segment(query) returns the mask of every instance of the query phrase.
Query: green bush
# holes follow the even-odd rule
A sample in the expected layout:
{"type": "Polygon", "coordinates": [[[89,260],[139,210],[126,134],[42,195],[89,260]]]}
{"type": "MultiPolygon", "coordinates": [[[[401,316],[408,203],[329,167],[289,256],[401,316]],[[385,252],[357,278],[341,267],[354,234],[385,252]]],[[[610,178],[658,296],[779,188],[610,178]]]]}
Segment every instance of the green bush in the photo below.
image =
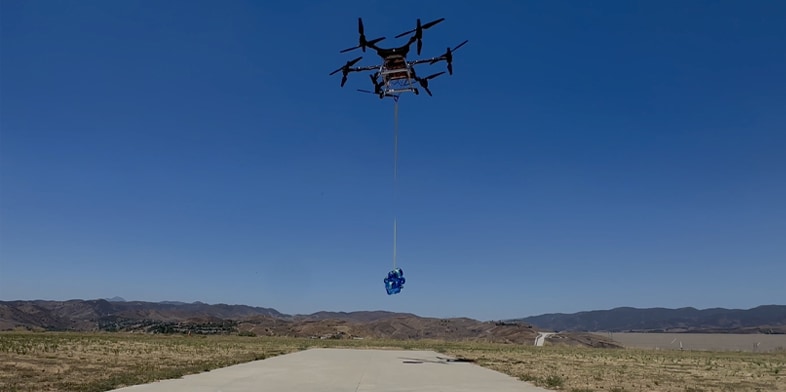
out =
{"type": "Polygon", "coordinates": [[[564,380],[561,376],[555,375],[549,375],[545,380],[545,386],[546,386],[550,388],[558,388],[563,386],[564,384],[564,380]]]}

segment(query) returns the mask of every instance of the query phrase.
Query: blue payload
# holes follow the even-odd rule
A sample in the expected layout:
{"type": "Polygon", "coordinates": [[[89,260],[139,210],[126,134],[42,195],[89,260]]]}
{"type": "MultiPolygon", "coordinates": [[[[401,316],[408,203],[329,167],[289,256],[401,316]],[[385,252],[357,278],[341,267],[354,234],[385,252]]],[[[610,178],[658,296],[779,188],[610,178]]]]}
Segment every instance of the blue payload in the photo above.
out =
{"type": "Polygon", "coordinates": [[[389,272],[387,276],[384,280],[386,290],[388,295],[396,294],[400,292],[406,280],[403,275],[403,270],[396,268],[389,272]]]}

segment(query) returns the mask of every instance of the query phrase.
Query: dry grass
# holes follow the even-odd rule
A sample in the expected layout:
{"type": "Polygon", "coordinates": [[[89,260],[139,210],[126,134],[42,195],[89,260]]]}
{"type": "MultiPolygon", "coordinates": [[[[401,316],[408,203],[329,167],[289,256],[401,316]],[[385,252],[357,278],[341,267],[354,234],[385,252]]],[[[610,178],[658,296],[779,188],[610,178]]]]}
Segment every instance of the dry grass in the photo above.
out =
{"type": "Polygon", "coordinates": [[[199,337],[113,334],[42,333],[2,333],[0,337],[0,391],[101,391],[185,375],[295,351],[301,348],[286,339],[260,339],[237,337],[199,337]]]}
{"type": "Polygon", "coordinates": [[[227,336],[198,337],[99,333],[0,333],[0,391],[101,391],[194,373],[314,347],[398,348],[431,350],[476,361],[480,365],[500,371],[547,388],[576,392],[660,391],[664,392],[757,391],[786,391],[786,353],[751,353],[597,349],[557,347],[539,347],[476,343],[449,343],[434,341],[311,340],[307,339],[227,336]]]}
{"type": "Polygon", "coordinates": [[[699,392],[721,391],[742,392],[786,391],[786,352],[760,353],[624,349],[597,349],[570,347],[521,347],[515,348],[477,347],[468,349],[458,348],[446,350],[451,355],[471,359],[481,365],[513,376],[546,388],[578,392],[606,391],[699,392]]]}

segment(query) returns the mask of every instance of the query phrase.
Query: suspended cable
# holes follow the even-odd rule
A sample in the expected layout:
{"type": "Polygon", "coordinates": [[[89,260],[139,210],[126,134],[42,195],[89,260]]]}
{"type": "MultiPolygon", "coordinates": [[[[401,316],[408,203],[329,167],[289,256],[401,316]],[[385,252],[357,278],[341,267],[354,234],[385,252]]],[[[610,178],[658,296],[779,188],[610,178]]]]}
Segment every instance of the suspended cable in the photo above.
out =
{"type": "Polygon", "coordinates": [[[394,148],[393,171],[393,253],[392,257],[393,261],[393,269],[397,269],[397,208],[398,186],[398,174],[397,176],[398,157],[398,97],[394,97],[394,148]]]}

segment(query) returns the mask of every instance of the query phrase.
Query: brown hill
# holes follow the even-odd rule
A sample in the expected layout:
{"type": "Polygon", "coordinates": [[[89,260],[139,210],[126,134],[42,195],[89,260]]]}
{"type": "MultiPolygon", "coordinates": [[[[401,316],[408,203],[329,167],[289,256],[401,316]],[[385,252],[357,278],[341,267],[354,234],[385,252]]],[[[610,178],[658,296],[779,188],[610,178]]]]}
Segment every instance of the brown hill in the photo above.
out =
{"type": "Polygon", "coordinates": [[[111,302],[102,299],[92,300],[74,300],[64,301],[46,301],[42,300],[26,301],[0,301],[0,331],[16,328],[39,329],[57,331],[80,331],[103,330],[107,324],[117,325],[133,321],[164,322],[176,323],[191,320],[230,320],[261,315],[287,317],[274,309],[224,304],[212,305],[196,302],[191,304],[166,302],[156,303],[138,301],[126,302],[111,302]]]}
{"type": "Polygon", "coordinates": [[[362,316],[358,319],[342,318],[326,318],[322,315],[315,318],[297,318],[290,320],[271,317],[257,317],[240,320],[237,330],[251,332],[257,335],[278,336],[307,337],[325,339],[363,338],[375,338],[408,340],[429,339],[453,341],[478,341],[532,344],[538,332],[525,324],[501,324],[490,322],[485,322],[464,318],[443,319],[419,317],[414,315],[393,313],[384,317],[365,322],[362,316]]]}
{"type": "Polygon", "coordinates": [[[294,316],[294,320],[324,320],[329,319],[350,321],[359,322],[369,322],[405,316],[418,317],[413,314],[405,313],[399,313],[384,311],[367,311],[345,312],[333,312],[322,311],[307,315],[298,315],[294,316]]]}
{"type": "MultiPolygon", "coordinates": [[[[422,317],[411,314],[380,311],[345,312],[318,312],[313,314],[292,316],[283,314],[273,309],[226,304],[210,305],[198,302],[193,304],[167,302],[163,303],[106,301],[100,300],[41,301],[0,301],[0,330],[20,328],[35,330],[68,331],[128,331],[152,333],[183,333],[216,334],[238,333],[262,336],[277,336],[306,337],[324,339],[354,339],[375,338],[409,340],[428,339],[450,341],[478,341],[523,344],[532,344],[538,332],[526,323],[483,322],[467,318],[452,318],[446,319],[422,317]]],[[[604,346],[597,342],[604,339],[597,335],[594,341],[586,342],[586,338],[563,340],[568,343],[604,346]]]]}
{"type": "Polygon", "coordinates": [[[73,300],[69,301],[20,301],[0,302],[0,328],[6,329],[20,327],[31,329],[60,330],[90,330],[95,321],[112,313],[111,305],[107,301],[101,300],[84,301],[80,300],[73,300]]]}

